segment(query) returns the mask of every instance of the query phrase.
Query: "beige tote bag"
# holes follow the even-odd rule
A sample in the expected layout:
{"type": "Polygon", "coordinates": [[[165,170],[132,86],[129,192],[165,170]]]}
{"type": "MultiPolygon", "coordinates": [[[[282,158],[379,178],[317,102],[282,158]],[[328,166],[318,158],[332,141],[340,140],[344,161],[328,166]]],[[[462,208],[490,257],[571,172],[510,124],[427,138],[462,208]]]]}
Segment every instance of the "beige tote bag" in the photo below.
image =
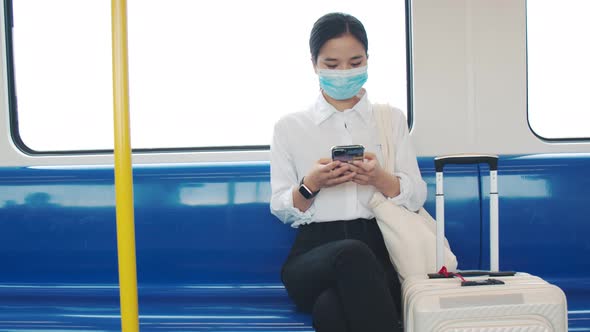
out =
{"type": "MultiPolygon", "coordinates": [[[[382,234],[392,262],[396,269],[402,281],[410,276],[437,272],[441,267],[436,265],[436,222],[423,207],[416,213],[395,204],[381,193],[377,191],[369,202],[382,234]]],[[[375,104],[372,109],[379,131],[383,157],[383,168],[390,172],[394,173],[395,153],[392,123],[392,107],[388,105],[375,104]]],[[[456,257],[452,252],[448,242],[445,238],[444,259],[447,271],[456,271],[458,263],[456,257]]]]}

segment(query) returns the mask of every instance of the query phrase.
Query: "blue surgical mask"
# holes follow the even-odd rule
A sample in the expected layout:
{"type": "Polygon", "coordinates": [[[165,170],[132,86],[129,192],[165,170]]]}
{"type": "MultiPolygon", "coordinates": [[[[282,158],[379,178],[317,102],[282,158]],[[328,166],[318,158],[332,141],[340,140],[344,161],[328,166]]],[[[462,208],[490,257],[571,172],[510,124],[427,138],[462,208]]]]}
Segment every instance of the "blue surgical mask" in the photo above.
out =
{"type": "Polygon", "coordinates": [[[325,69],[318,69],[319,82],[322,89],[327,95],[336,100],[344,100],[349,99],[358,94],[360,90],[367,80],[368,76],[367,71],[367,66],[345,70],[325,69]]]}

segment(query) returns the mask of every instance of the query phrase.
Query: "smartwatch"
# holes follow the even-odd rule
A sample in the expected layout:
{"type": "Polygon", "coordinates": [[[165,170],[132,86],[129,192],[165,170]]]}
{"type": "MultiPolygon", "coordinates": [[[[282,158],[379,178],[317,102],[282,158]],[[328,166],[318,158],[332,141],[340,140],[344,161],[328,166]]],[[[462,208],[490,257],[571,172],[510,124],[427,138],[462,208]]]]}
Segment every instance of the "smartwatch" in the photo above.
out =
{"type": "Polygon", "coordinates": [[[319,192],[319,190],[315,192],[311,191],[304,183],[304,177],[303,177],[300,183],[298,191],[299,191],[304,198],[309,199],[310,199],[316,196],[319,192]]]}

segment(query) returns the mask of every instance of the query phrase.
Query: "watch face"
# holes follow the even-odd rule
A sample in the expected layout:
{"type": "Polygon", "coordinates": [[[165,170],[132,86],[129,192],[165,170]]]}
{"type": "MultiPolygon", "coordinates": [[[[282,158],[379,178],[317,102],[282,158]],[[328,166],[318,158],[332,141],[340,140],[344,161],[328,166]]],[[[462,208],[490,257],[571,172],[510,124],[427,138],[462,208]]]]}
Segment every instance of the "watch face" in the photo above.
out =
{"type": "Polygon", "coordinates": [[[307,199],[313,197],[313,193],[304,185],[302,183],[299,187],[299,191],[302,195],[304,197],[307,199]]]}

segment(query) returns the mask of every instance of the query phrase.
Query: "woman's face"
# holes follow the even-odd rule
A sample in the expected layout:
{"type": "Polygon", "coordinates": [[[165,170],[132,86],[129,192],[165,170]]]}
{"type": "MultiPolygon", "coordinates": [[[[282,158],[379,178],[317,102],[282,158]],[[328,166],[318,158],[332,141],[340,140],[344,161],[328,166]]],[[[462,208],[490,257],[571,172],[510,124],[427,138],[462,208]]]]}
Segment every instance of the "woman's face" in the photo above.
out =
{"type": "Polygon", "coordinates": [[[314,66],[316,73],[318,69],[334,69],[343,70],[366,66],[367,64],[367,55],[364,47],[355,37],[350,34],[346,34],[339,37],[328,40],[321,48],[318,55],[317,62],[314,66]]]}

